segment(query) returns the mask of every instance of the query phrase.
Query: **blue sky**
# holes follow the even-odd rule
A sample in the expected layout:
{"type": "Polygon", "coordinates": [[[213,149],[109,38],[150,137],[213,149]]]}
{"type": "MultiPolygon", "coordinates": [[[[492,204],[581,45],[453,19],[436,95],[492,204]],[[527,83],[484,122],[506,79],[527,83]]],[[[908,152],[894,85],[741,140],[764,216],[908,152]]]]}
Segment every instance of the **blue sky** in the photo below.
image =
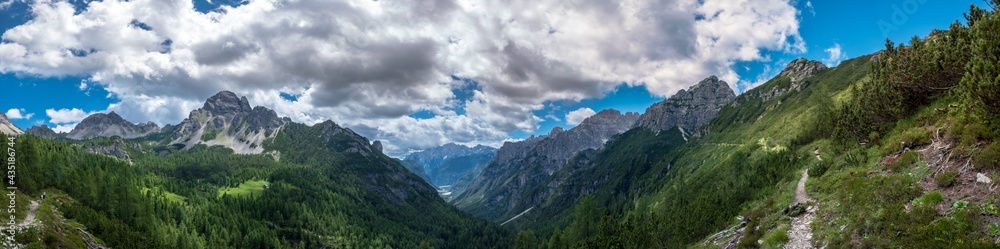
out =
{"type": "MultiPolygon", "coordinates": [[[[746,62],[736,61],[731,68],[740,77],[740,82],[732,82],[740,93],[760,79],[767,79],[779,72],[787,62],[800,57],[832,63],[845,59],[872,53],[882,49],[886,37],[898,42],[907,40],[914,35],[924,36],[934,29],[945,29],[953,22],[960,19],[972,3],[984,6],[983,1],[903,0],[875,1],[846,0],[842,1],[798,1],[793,4],[798,10],[798,32],[806,44],[806,53],[784,50],[762,50],[766,59],[746,62]],[[839,48],[841,58],[831,58],[831,48],[839,48]]],[[[0,99],[0,107],[5,112],[14,107],[25,117],[11,120],[22,129],[39,124],[60,125],[52,122],[45,110],[79,109],[86,113],[109,109],[109,105],[122,101],[122,97],[105,89],[110,83],[88,82],[92,75],[68,73],[52,77],[45,77],[12,69],[0,70],[0,84],[8,88],[6,97],[0,99]]],[[[538,102],[543,108],[530,110],[530,114],[541,119],[532,130],[524,130],[524,121],[505,121],[511,128],[504,129],[508,138],[521,139],[531,135],[544,135],[557,125],[568,129],[566,114],[585,107],[595,111],[611,108],[626,112],[644,112],[646,107],[664,98],[653,94],[640,82],[627,83],[622,79],[619,83],[605,84],[597,88],[604,92],[594,97],[593,90],[566,93],[564,97],[546,97],[538,102]]],[[[489,90],[504,89],[499,87],[489,88],[472,79],[456,77],[452,75],[467,75],[460,69],[476,67],[463,64],[458,66],[452,65],[451,80],[453,98],[449,103],[474,101],[489,90]]],[[[24,23],[32,18],[27,3],[16,0],[12,3],[1,1],[10,5],[0,10],[0,33],[24,23]]],[[[442,116],[441,111],[452,111],[459,116],[466,115],[466,104],[438,107],[421,102],[412,106],[407,116],[420,122],[442,116]]],[[[282,91],[280,96],[287,108],[276,108],[280,112],[295,112],[303,93],[328,89],[306,84],[289,88],[306,90],[282,91]]],[[[238,6],[247,2],[215,0],[211,3],[199,0],[194,2],[194,8],[199,12],[217,11],[220,5],[238,6]]],[[[78,12],[86,8],[84,1],[73,1],[78,12]]],[[[330,119],[352,119],[350,115],[330,115],[330,119]]],[[[149,87],[129,92],[130,96],[142,93],[142,89],[156,89],[149,87]]],[[[383,131],[363,135],[378,136],[392,132],[383,131]]],[[[493,122],[486,118],[473,118],[479,120],[471,123],[493,122]]],[[[376,23],[375,28],[381,28],[391,23],[376,23]]],[[[144,119],[141,115],[135,114],[133,119],[144,119]]],[[[370,121],[367,127],[382,121],[370,121]]],[[[401,145],[399,149],[414,148],[401,145]]],[[[150,120],[131,120],[138,123],[150,120]]],[[[438,138],[437,143],[447,142],[438,138]]],[[[449,37],[449,41],[461,39],[449,37]]],[[[248,90],[242,94],[254,93],[248,90]]]]}

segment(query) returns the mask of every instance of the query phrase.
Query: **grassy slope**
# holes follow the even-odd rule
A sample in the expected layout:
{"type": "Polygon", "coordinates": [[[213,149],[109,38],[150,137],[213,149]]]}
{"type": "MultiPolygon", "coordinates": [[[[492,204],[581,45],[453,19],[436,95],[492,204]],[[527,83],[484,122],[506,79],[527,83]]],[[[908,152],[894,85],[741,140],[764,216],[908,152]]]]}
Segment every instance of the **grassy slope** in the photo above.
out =
{"type": "MultiPolygon", "coordinates": [[[[271,183],[264,180],[251,180],[241,183],[239,186],[231,188],[222,188],[218,190],[219,195],[220,197],[225,195],[234,196],[258,196],[264,191],[266,186],[271,183]]],[[[170,199],[172,195],[168,193],[166,198],[170,199]]]]}
{"type": "MultiPolygon", "coordinates": [[[[738,105],[731,105],[722,109],[717,117],[707,125],[708,135],[674,152],[672,156],[656,165],[661,169],[674,167],[661,183],[662,189],[640,199],[633,212],[640,214],[645,213],[666,221],[672,237],[662,243],[675,246],[695,242],[712,232],[725,228],[737,222],[734,218],[745,210],[778,209],[791,200],[780,195],[789,191],[797,172],[812,160],[812,149],[802,144],[818,132],[814,128],[823,126],[836,94],[863,78],[866,73],[869,56],[844,61],[839,67],[826,70],[806,79],[811,85],[800,92],[795,91],[768,101],[756,96],[775,88],[787,87],[788,78],[778,77],[738,97],[738,105]]],[[[647,175],[647,179],[656,179],[654,175],[647,175]]]]}

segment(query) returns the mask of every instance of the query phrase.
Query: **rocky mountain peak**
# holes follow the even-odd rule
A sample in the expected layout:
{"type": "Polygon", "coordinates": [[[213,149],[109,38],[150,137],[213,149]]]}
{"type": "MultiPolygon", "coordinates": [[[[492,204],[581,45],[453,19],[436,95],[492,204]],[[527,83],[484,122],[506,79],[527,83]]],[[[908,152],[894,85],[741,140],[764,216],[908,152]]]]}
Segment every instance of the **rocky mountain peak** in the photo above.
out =
{"type": "Polygon", "coordinates": [[[19,128],[9,121],[7,117],[4,113],[0,112],[0,133],[3,133],[9,135],[19,135],[25,133],[19,129],[19,128]]]}
{"type": "Polygon", "coordinates": [[[646,109],[646,113],[639,118],[634,127],[643,127],[655,132],[670,129],[676,127],[687,130],[695,130],[710,121],[722,107],[735,99],[736,95],[726,82],[721,80],[715,76],[711,76],[686,90],[682,90],[664,101],[655,104],[646,109]]]}
{"type": "Polygon", "coordinates": [[[786,76],[790,78],[792,82],[798,82],[823,70],[828,68],[824,64],[818,61],[808,60],[804,58],[800,58],[795,60],[788,64],[784,70],[779,74],[782,76],[786,76]]]}
{"type": "Polygon", "coordinates": [[[45,138],[51,139],[57,136],[57,133],[51,129],[51,128],[44,124],[40,126],[34,126],[30,128],[25,131],[26,133],[45,138]]]}
{"type": "Polygon", "coordinates": [[[253,111],[246,97],[238,97],[235,93],[228,91],[221,91],[207,100],[202,108],[202,109],[210,112],[216,115],[224,115],[229,114],[244,113],[253,111]]]}
{"type": "Polygon", "coordinates": [[[284,125],[292,121],[287,118],[280,118],[275,111],[265,107],[259,106],[252,108],[246,97],[240,97],[229,91],[222,91],[208,98],[202,108],[192,111],[187,119],[180,123],[172,136],[172,144],[183,144],[187,147],[197,144],[220,145],[233,149],[236,153],[247,154],[255,154],[263,152],[262,144],[264,140],[273,138],[284,125]]]}
{"type": "Polygon", "coordinates": [[[99,137],[108,137],[119,136],[127,139],[141,137],[161,130],[155,123],[149,122],[138,125],[130,122],[126,120],[114,111],[106,114],[102,113],[96,113],[87,117],[74,127],[74,129],[68,133],[67,137],[73,139],[87,139],[99,137]]]}

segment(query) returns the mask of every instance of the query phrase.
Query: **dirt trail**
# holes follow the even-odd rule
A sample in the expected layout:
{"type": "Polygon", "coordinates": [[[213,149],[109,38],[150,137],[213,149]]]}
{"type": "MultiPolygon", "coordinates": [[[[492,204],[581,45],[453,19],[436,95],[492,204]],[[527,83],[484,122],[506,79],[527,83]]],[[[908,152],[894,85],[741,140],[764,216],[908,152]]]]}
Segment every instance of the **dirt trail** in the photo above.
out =
{"type": "MultiPolygon", "coordinates": [[[[799,249],[814,248],[811,243],[811,239],[813,234],[811,228],[811,224],[815,216],[816,206],[806,206],[806,212],[792,219],[792,226],[788,233],[790,240],[783,248],[788,249],[799,249]]],[[[808,171],[804,171],[798,184],[795,193],[795,201],[801,205],[807,205],[810,199],[805,190],[805,183],[808,178],[808,171]]]]}
{"type": "MultiPolygon", "coordinates": [[[[24,219],[20,224],[16,224],[15,227],[25,227],[34,222],[35,220],[37,208],[39,207],[39,203],[36,201],[31,201],[29,210],[28,211],[24,219]]],[[[8,229],[8,226],[0,226],[0,230],[4,230],[8,229]]]]}

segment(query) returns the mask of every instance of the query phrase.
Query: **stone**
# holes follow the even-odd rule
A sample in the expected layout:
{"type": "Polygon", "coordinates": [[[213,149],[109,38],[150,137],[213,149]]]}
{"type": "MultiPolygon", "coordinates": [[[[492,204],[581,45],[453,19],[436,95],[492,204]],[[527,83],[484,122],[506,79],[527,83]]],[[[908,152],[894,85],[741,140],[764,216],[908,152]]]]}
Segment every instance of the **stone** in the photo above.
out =
{"type": "Polygon", "coordinates": [[[989,177],[982,173],[977,173],[976,178],[977,178],[977,182],[981,183],[990,184],[992,183],[992,181],[989,177]]]}

